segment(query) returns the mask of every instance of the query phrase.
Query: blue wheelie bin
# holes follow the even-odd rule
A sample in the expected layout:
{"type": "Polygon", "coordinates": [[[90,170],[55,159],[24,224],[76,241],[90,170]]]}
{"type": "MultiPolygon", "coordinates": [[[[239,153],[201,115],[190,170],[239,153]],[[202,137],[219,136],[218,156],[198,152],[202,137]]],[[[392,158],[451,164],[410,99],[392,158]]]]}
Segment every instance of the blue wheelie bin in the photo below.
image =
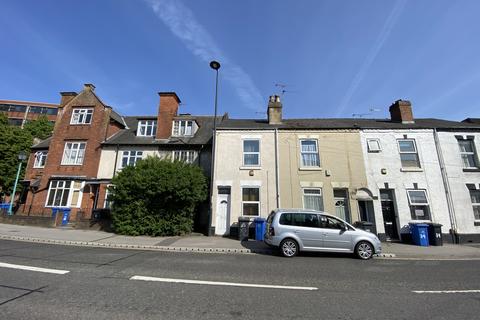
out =
{"type": "Polygon", "coordinates": [[[68,224],[71,210],[71,208],[62,208],[61,210],[63,211],[62,220],[62,221],[61,225],[63,226],[68,224]]]}
{"type": "Polygon", "coordinates": [[[255,239],[258,241],[264,241],[264,236],[266,228],[266,219],[262,218],[256,218],[255,221],[255,239]]]}
{"type": "Polygon", "coordinates": [[[428,231],[429,225],[424,223],[409,223],[410,227],[412,236],[413,243],[418,246],[429,246],[429,236],[428,231]]]}

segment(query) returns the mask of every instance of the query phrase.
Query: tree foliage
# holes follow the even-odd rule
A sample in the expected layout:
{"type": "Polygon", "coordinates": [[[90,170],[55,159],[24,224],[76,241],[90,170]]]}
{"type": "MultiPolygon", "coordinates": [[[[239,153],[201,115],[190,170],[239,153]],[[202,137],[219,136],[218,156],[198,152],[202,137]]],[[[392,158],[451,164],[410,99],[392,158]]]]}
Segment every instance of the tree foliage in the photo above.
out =
{"type": "MultiPolygon", "coordinates": [[[[18,158],[18,154],[22,151],[29,155],[31,147],[35,138],[43,139],[49,136],[53,129],[53,124],[51,124],[45,116],[41,117],[37,120],[31,121],[25,124],[24,129],[17,126],[8,125],[8,120],[5,114],[0,113],[0,192],[2,195],[11,193],[13,188],[19,162],[18,158]]],[[[21,177],[23,177],[25,169],[25,166],[22,167],[21,177]]]]}
{"type": "Polygon", "coordinates": [[[150,157],[137,162],[135,166],[127,166],[112,179],[111,195],[108,199],[113,201],[112,210],[113,227],[116,233],[131,235],[168,236],[185,234],[192,231],[195,210],[201,202],[207,198],[207,181],[201,169],[197,166],[181,162],[173,162],[155,157],[150,157]]]}

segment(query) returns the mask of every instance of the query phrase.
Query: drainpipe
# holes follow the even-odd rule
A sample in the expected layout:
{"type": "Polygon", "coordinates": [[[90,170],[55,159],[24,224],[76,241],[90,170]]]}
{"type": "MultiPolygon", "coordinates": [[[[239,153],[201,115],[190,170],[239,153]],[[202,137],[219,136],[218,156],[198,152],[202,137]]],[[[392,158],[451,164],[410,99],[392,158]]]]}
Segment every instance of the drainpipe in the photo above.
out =
{"type": "Polygon", "coordinates": [[[275,175],[276,195],[276,204],[277,208],[280,208],[280,196],[279,177],[279,162],[278,143],[278,128],[274,128],[275,148],[275,175]]]}
{"type": "Polygon", "coordinates": [[[442,150],[439,141],[438,133],[436,128],[433,129],[434,135],[434,140],[441,171],[445,192],[449,214],[450,222],[451,226],[452,238],[453,243],[459,243],[459,238],[457,232],[456,219],[452,196],[451,195],[451,191],[445,166],[442,150]]]}
{"type": "Polygon", "coordinates": [[[116,175],[116,170],[118,157],[119,145],[118,143],[116,146],[116,151],[114,164],[114,168],[112,178],[116,175]]]}

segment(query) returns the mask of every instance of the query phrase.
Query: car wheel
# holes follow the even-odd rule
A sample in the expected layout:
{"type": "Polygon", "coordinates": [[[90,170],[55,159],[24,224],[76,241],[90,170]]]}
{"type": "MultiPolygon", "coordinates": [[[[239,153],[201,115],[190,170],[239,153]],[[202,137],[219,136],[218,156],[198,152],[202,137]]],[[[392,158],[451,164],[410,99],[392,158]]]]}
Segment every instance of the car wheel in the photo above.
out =
{"type": "Polygon", "coordinates": [[[299,250],[298,245],[298,244],[295,240],[291,239],[284,239],[280,244],[280,248],[281,254],[285,257],[293,257],[297,255],[299,250]]]}
{"type": "Polygon", "coordinates": [[[372,244],[366,241],[361,241],[356,245],[355,249],[355,253],[358,258],[365,260],[371,259],[373,255],[374,251],[372,244]]]}

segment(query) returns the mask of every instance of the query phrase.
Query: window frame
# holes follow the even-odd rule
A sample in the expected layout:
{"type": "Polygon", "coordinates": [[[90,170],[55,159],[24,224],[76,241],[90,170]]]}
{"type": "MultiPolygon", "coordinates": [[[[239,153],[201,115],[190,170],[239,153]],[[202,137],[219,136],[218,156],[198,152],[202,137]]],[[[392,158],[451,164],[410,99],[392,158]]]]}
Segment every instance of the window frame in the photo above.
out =
{"type": "Polygon", "coordinates": [[[475,222],[479,222],[480,220],[480,212],[478,219],[475,215],[475,208],[479,208],[480,211],[480,201],[478,202],[474,202],[472,201],[473,197],[472,198],[472,193],[478,193],[480,199],[480,189],[469,189],[469,193],[470,199],[472,205],[472,209],[474,216],[474,220],[475,222]]]}
{"type": "Polygon", "coordinates": [[[261,215],[261,190],[260,186],[242,186],[241,189],[241,208],[242,216],[253,217],[260,217],[261,215]],[[243,193],[244,189],[257,189],[258,191],[258,201],[249,201],[251,200],[244,201],[243,198],[243,193]],[[246,215],[244,212],[244,204],[257,204],[258,210],[258,214],[256,215],[246,215]]]}
{"type": "Polygon", "coordinates": [[[129,166],[135,166],[137,162],[138,161],[143,159],[143,155],[144,151],[140,150],[122,150],[122,155],[120,164],[119,168],[122,169],[129,166]],[[124,163],[124,159],[127,159],[127,163],[125,166],[124,163]],[[129,162],[133,159],[133,164],[129,162]],[[131,154],[134,153],[133,155],[131,154]]]}
{"type": "Polygon", "coordinates": [[[172,136],[177,137],[181,137],[185,136],[186,137],[190,137],[194,135],[195,134],[195,130],[194,126],[195,122],[194,120],[175,120],[173,121],[172,130],[172,136]],[[189,122],[191,124],[190,129],[191,127],[190,134],[186,134],[186,130],[189,126],[188,125],[189,122]],[[183,129],[183,134],[182,132],[183,129]]]}
{"type": "Polygon", "coordinates": [[[194,164],[196,161],[198,157],[198,155],[197,151],[193,150],[172,150],[172,161],[182,161],[189,164],[194,164]],[[186,160],[182,159],[182,153],[186,153],[186,160]],[[192,157],[191,158],[191,159],[188,158],[192,157]],[[178,153],[178,158],[177,156],[178,153]]]}
{"type": "Polygon", "coordinates": [[[139,119],[137,125],[137,130],[136,135],[142,137],[152,137],[156,136],[157,129],[157,120],[151,119],[139,119]],[[141,128],[144,127],[145,129],[143,134],[142,135],[141,128]],[[149,129],[151,129],[151,134],[148,134],[149,129]]]}
{"type": "Polygon", "coordinates": [[[244,138],[246,139],[242,139],[242,165],[245,167],[260,167],[261,165],[261,139],[255,138],[244,138]],[[246,153],[245,148],[245,142],[247,141],[256,141],[258,144],[258,152],[247,151],[246,153]],[[245,155],[254,155],[254,154],[258,155],[258,160],[257,164],[246,164],[245,161],[245,155]]]}
{"type": "Polygon", "coordinates": [[[306,188],[302,188],[302,194],[303,208],[306,209],[317,210],[315,211],[323,212],[324,210],[324,205],[323,192],[322,188],[316,187],[304,187],[306,188]],[[308,196],[316,197],[320,198],[320,207],[319,209],[311,208],[306,208],[305,203],[306,203],[305,198],[306,194],[308,196]],[[318,195],[314,194],[308,194],[308,195],[304,192],[308,190],[313,190],[320,191],[320,193],[318,195]]]}
{"type": "Polygon", "coordinates": [[[460,158],[462,162],[462,168],[465,169],[479,169],[479,163],[474,140],[474,139],[469,138],[471,139],[457,139],[460,152],[460,158]],[[471,167],[472,166],[465,166],[463,155],[469,155],[473,156],[473,161],[475,166],[471,167]],[[472,149],[472,152],[462,151],[460,144],[465,141],[469,142],[472,149]]]}
{"type": "Polygon", "coordinates": [[[85,108],[81,107],[83,108],[74,108],[72,109],[72,113],[70,121],[70,125],[89,125],[92,123],[93,119],[93,108],[85,108]],[[88,123],[87,120],[88,116],[90,115],[88,123]],[[81,117],[82,121],[79,121],[81,117]]]}
{"type": "Polygon", "coordinates": [[[400,157],[401,165],[402,168],[409,169],[417,169],[422,168],[419,154],[418,149],[416,145],[416,140],[413,138],[405,138],[401,139],[397,139],[397,145],[400,157]],[[416,156],[417,162],[417,166],[404,166],[402,158],[402,154],[415,154],[416,156]],[[414,151],[402,151],[400,146],[400,142],[406,142],[404,141],[408,141],[412,142],[414,149],[414,151]]]}
{"type": "Polygon", "coordinates": [[[376,138],[370,138],[366,140],[367,144],[367,149],[368,153],[378,153],[382,151],[381,144],[380,145],[380,140],[376,138]],[[378,146],[378,149],[372,149],[370,145],[371,142],[376,142],[378,146]]]}
{"type": "Polygon", "coordinates": [[[87,144],[86,141],[66,141],[64,147],[63,154],[61,162],[61,165],[68,165],[79,166],[83,165],[84,159],[85,161],[86,148],[87,144]],[[78,144],[78,148],[76,150],[76,155],[74,160],[74,164],[66,161],[67,159],[71,159],[71,155],[72,149],[70,149],[70,153],[66,159],[66,154],[67,150],[66,149],[68,144],[72,144],[72,146],[76,144],[78,144]],[[83,154],[81,158],[81,163],[78,163],[79,156],[81,148],[80,148],[82,144],[84,145],[83,152],[83,154]]]}
{"type": "Polygon", "coordinates": [[[411,213],[411,216],[412,220],[431,220],[431,215],[429,199],[428,195],[427,190],[423,189],[407,189],[407,196],[410,209],[411,213]],[[411,191],[418,192],[422,192],[425,196],[425,201],[427,202],[419,203],[413,203],[411,199],[410,192],[413,192],[411,191]],[[426,213],[427,217],[422,219],[423,218],[419,218],[415,213],[414,215],[415,209],[416,207],[420,207],[425,208],[424,211],[426,213]]]}
{"type": "Polygon", "coordinates": [[[51,208],[54,207],[59,207],[66,208],[71,207],[76,208],[80,208],[82,202],[85,184],[85,181],[79,180],[50,180],[49,184],[46,201],[45,202],[45,207],[51,208]],[[62,190],[62,197],[60,200],[60,205],[55,205],[55,197],[58,190],[62,190]],[[72,201],[73,195],[77,190],[79,193],[77,200],[77,204],[74,206],[72,206],[72,201]],[[53,203],[49,205],[50,196],[53,189],[55,193],[53,197],[53,203]],[[62,206],[62,201],[65,194],[65,191],[69,192],[66,197],[66,204],[62,206]],[[75,189],[75,183],[80,183],[80,187],[75,189]],[[55,189],[52,188],[53,183],[57,183],[55,189]],[[60,189],[58,185],[61,182],[63,185],[60,189]],[[65,186],[68,182],[69,184],[68,188],[65,186]]]}
{"type": "Polygon", "coordinates": [[[33,168],[44,168],[45,166],[48,155],[48,151],[37,151],[34,155],[34,161],[33,168]],[[40,160],[37,159],[39,159],[38,155],[41,155],[40,160]],[[43,161],[43,165],[42,163],[43,161]]]}
{"type": "Polygon", "coordinates": [[[303,139],[299,139],[300,151],[300,167],[303,168],[320,168],[321,166],[320,156],[319,151],[319,146],[318,139],[312,139],[307,138],[303,139]],[[305,165],[303,157],[304,152],[306,154],[315,154],[317,158],[318,162],[318,165],[314,165],[310,166],[311,165],[305,165]],[[303,151],[302,147],[302,143],[306,141],[314,141],[316,150],[315,152],[307,151],[303,151]]]}

